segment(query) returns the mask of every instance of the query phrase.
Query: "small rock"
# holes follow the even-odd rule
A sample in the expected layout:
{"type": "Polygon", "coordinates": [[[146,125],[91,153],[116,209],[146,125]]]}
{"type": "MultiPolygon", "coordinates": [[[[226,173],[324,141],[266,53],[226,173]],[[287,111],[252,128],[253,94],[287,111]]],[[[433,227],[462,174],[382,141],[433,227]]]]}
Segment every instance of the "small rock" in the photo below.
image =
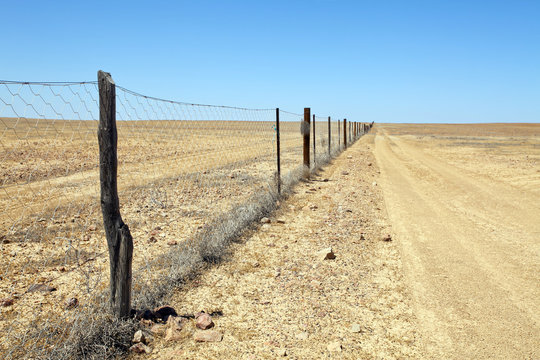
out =
{"type": "Polygon", "coordinates": [[[152,236],[148,239],[148,243],[156,243],[157,241],[157,239],[153,236],[152,236]]]}
{"type": "Polygon", "coordinates": [[[360,235],[360,240],[365,240],[365,237],[363,233],[360,235]]]}
{"type": "Polygon", "coordinates": [[[173,316],[169,316],[168,320],[167,321],[167,327],[170,328],[171,328],[177,331],[181,331],[183,328],[187,320],[185,318],[173,316]]]}
{"type": "Polygon", "coordinates": [[[330,181],[329,180],[328,178],[325,178],[321,181],[326,182],[330,181]]]}
{"type": "Polygon", "coordinates": [[[276,353],[277,353],[278,356],[280,356],[284,357],[288,355],[286,349],[278,349],[276,353]]]}
{"type": "Polygon", "coordinates": [[[65,308],[67,309],[71,309],[77,307],[79,304],[79,302],[77,298],[73,297],[68,299],[65,302],[65,308]]]}
{"type": "Polygon", "coordinates": [[[331,260],[336,258],[336,257],[331,247],[329,247],[318,252],[318,256],[323,260],[331,260]]]}
{"type": "Polygon", "coordinates": [[[372,185],[373,186],[377,186],[377,182],[373,182],[372,185]]]}
{"type": "Polygon", "coordinates": [[[384,235],[382,238],[382,241],[386,241],[387,242],[392,241],[392,238],[390,234],[386,234],[388,235],[384,235]]]}
{"type": "Polygon", "coordinates": [[[262,230],[267,230],[271,228],[270,224],[263,224],[261,227],[262,230]]]}
{"type": "Polygon", "coordinates": [[[94,223],[92,226],[91,224],[88,228],[88,231],[96,231],[97,229],[97,227],[94,223]]]}
{"type": "Polygon", "coordinates": [[[280,218],[281,219],[277,219],[276,222],[280,224],[285,224],[285,220],[280,218]]]}
{"type": "Polygon", "coordinates": [[[33,284],[28,288],[27,292],[51,292],[56,291],[56,288],[48,286],[49,285],[43,284],[33,284]]]}
{"type": "Polygon", "coordinates": [[[152,237],[157,236],[159,234],[159,230],[155,229],[151,231],[150,231],[149,235],[152,237]]]}
{"type": "Polygon", "coordinates": [[[301,332],[295,335],[295,337],[299,340],[307,340],[309,336],[310,335],[306,332],[301,332]]]}
{"type": "Polygon", "coordinates": [[[235,174],[233,173],[232,172],[229,176],[229,178],[234,179],[235,178],[235,174]]]}
{"type": "Polygon", "coordinates": [[[353,333],[360,333],[361,331],[361,327],[360,325],[355,323],[356,324],[352,324],[350,330],[353,333]]]}
{"type": "Polygon", "coordinates": [[[347,158],[348,159],[352,159],[353,158],[352,155],[348,155],[347,158]]]}
{"type": "Polygon", "coordinates": [[[132,340],[132,343],[141,343],[146,344],[147,342],[147,340],[142,330],[138,330],[137,333],[136,331],[132,340]]]}
{"type": "Polygon", "coordinates": [[[4,236],[2,237],[1,238],[1,243],[4,244],[9,244],[11,241],[4,236]]]}
{"type": "Polygon", "coordinates": [[[162,336],[166,333],[167,329],[167,326],[164,324],[154,324],[149,330],[150,333],[155,336],[162,336]]]}
{"type": "Polygon", "coordinates": [[[372,166],[372,163],[371,162],[367,164],[369,165],[366,166],[372,166]]]}
{"type": "Polygon", "coordinates": [[[14,304],[14,300],[9,298],[5,298],[0,300],[0,306],[3,307],[12,306],[14,304]]]}
{"type": "Polygon", "coordinates": [[[327,346],[327,350],[331,352],[341,352],[342,350],[342,346],[340,342],[332,342],[327,346]]]}
{"type": "Polygon", "coordinates": [[[178,244],[178,242],[174,240],[172,240],[166,243],[170,246],[174,246],[178,244]]]}
{"type": "Polygon", "coordinates": [[[196,318],[196,327],[200,329],[205,330],[210,328],[214,326],[214,324],[210,315],[205,313],[202,314],[196,318]]]}
{"type": "Polygon", "coordinates": [[[342,175],[349,175],[349,172],[345,171],[342,171],[342,175]]]}
{"type": "Polygon", "coordinates": [[[268,224],[272,222],[271,221],[269,218],[265,217],[264,217],[259,221],[264,224],[268,224]]]}
{"type": "Polygon", "coordinates": [[[138,343],[130,347],[130,352],[138,353],[140,354],[144,353],[149,354],[152,352],[151,348],[146,345],[142,343],[138,343]]]}
{"type": "Polygon", "coordinates": [[[194,335],[193,337],[196,342],[218,342],[222,340],[223,339],[223,335],[219,332],[212,330],[208,331],[197,331],[194,335]]]}

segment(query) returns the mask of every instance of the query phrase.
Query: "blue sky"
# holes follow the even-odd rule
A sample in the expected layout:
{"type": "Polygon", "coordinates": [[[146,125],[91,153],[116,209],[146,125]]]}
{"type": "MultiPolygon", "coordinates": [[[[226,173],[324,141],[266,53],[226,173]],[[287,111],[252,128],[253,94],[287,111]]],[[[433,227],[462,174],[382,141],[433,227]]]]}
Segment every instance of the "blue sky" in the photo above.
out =
{"type": "Polygon", "coordinates": [[[0,57],[0,80],[65,81],[94,80],[99,69],[110,72],[118,85],[148,95],[181,101],[263,108],[277,107],[301,113],[304,106],[310,106],[315,114],[359,121],[394,122],[540,122],[540,1],[436,1],[341,1],[335,0],[285,1],[13,1],[2,0],[2,53],[0,57]]]}

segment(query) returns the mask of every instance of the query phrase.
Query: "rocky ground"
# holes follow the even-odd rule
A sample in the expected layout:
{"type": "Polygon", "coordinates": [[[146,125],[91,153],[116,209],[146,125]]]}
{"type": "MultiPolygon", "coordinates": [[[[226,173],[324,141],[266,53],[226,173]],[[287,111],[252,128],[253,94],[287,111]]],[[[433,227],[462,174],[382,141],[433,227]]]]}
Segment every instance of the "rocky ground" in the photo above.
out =
{"type": "Polygon", "coordinates": [[[156,325],[148,320],[143,334],[137,334],[139,343],[133,350],[132,358],[167,359],[273,359],[281,356],[293,359],[363,359],[422,358],[422,353],[410,299],[404,281],[399,246],[393,239],[378,181],[379,172],[373,156],[374,135],[367,135],[358,141],[318,174],[297,186],[294,194],[282,203],[279,210],[269,218],[262,221],[258,229],[245,234],[240,242],[232,245],[231,254],[226,261],[208,270],[191,284],[164,301],[182,316],[169,318],[167,324],[156,325]]]}

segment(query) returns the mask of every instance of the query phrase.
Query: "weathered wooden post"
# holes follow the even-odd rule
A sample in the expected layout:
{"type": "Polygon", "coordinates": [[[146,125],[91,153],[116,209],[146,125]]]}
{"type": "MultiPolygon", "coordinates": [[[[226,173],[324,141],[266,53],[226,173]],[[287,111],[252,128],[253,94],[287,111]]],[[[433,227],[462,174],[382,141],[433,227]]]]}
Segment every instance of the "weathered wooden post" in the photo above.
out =
{"type": "Polygon", "coordinates": [[[277,150],[277,184],[278,194],[281,195],[281,177],[280,156],[280,129],[279,112],[279,108],[276,108],[276,130],[277,150]]]}
{"type": "Polygon", "coordinates": [[[313,162],[315,168],[316,166],[316,131],[315,127],[316,119],[315,114],[312,115],[313,119],[312,121],[313,135],[313,162]]]}
{"type": "Polygon", "coordinates": [[[330,157],[331,153],[331,118],[329,115],[328,120],[328,154],[330,157]]]}
{"type": "Polygon", "coordinates": [[[347,148],[347,119],[344,119],[343,122],[344,141],[344,148],[347,148]]]}
{"type": "Polygon", "coordinates": [[[110,303],[113,313],[119,318],[126,318],[130,315],[131,303],[132,264],[133,246],[133,241],[128,227],[121,218],[117,188],[117,141],[115,84],[110,74],[99,70],[98,78],[100,117],[98,131],[100,170],[101,206],[106,237],[108,246],[110,265],[110,303]]]}
{"type": "Polygon", "coordinates": [[[304,108],[304,120],[302,123],[301,129],[303,137],[303,164],[309,171],[310,167],[310,108],[304,108]]]}

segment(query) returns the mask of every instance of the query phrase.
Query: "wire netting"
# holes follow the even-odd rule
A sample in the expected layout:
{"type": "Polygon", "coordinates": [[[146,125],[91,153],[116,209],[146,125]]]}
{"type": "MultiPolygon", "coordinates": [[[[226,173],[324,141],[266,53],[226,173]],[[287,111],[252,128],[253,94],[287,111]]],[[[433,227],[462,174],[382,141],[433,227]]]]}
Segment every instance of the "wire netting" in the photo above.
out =
{"type": "MultiPolygon", "coordinates": [[[[99,152],[97,138],[99,107],[98,82],[62,83],[30,83],[0,81],[0,162],[1,182],[0,233],[2,260],[0,264],[0,332],[0,358],[47,357],[54,351],[57,357],[73,356],[73,343],[79,344],[77,356],[83,355],[79,342],[108,341],[106,336],[129,336],[126,326],[115,323],[116,329],[104,335],[101,325],[113,322],[107,311],[109,275],[108,251],[103,229],[99,199],[99,152]]],[[[277,178],[275,109],[250,109],[234,107],[191,104],[148,97],[116,86],[116,102],[118,137],[118,185],[122,217],[129,226],[134,239],[133,278],[133,307],[140,309],[158,305],[161,298],[201,262],[220,260],[228,241],[247,225],[275,207],[277,178]]],[[[302,142],[300,127],[302,114],[280,110],[281,171],[285,192],[302,175],[302,142]]],[[[328,117],[316,118],[314,168],[329,159],[328,117]]],[[[330,156],[336,155],[343,147],[337,122],[332,120],[330,156]]]]}

